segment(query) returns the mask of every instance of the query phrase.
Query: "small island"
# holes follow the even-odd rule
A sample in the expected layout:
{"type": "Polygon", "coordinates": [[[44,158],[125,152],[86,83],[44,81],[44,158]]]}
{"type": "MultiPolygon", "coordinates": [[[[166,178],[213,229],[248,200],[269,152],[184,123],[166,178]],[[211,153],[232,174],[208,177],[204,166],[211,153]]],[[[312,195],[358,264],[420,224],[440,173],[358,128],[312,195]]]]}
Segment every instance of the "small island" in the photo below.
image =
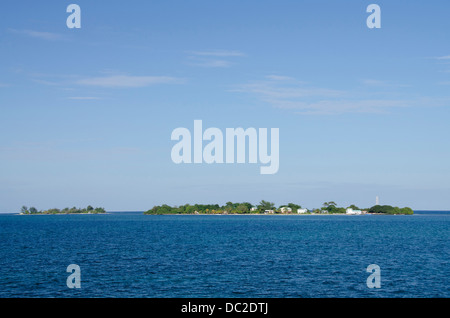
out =
{"type": "Polygon", "coordinates": [[[51,209],[43,211],[39,211],[34,207],[27,208],[26,206],[22,206],[20,214],[22,215],[26,215],[47,214],[99,214],[106,213],[105,209],[101,207],[94,208],[90,205],[86,208],[82,208],[84,209],[74,207],[72,208],[65,208],[61,210],[56,208],[51,209]]]}
{"type": "Polygon", "coordinates": [[[411,215],[414,213],[412,209],[408,207],[401,208],[388,205],[376,205],[365,209],[361,209],[352,204],[346,208],[342,207],[338,207],[335,201],[325,202],[321,208],[309,209],[302,208],[301,205],[290,203],[282,205],[277,208],[273,202],[262,200],[258,205],[254,206],[248,202],[237,203],[229,202],[222,206],[215,204],[187,204],[179,206],[170,206],[166,204],[155,206],[151,209],[143,213],[147,215],[186,214],[322,214],[340,214],[353,215],[372,214],[395,215],[411,215]]]}

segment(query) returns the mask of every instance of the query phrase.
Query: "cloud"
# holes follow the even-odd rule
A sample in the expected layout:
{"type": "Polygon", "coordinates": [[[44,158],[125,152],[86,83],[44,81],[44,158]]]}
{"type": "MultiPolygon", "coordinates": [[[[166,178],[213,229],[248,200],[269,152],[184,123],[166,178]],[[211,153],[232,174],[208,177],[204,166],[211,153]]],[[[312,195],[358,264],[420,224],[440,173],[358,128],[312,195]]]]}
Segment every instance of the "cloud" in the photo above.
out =
{"type": "Polygon", "coordinates": [[[20,34],[32,37],[49,41],[53,41],[62,39],[62,35],[60,34],[55,33],[38,31],[32,30],[26,30],[8,29],[10,33],[20,34]]]}
{"type": "Polygon", "coordinates": [[[209,50],[205,51],[193,51],[187,52],[190,54],[188,58],[191,60],[190,65],[211,68],[226,68],[231,67],[234,63],[229,60],[230,58],[241,57],[245,56],[245,54],[239,51],[221,50],[209,50]]]}
{"type": "Polygon", "coordinates": [[[445,56],[436,57],[433,59],[442,60],[450,60],[450,55],[445,56]]]}
{"type": "Polygon", "coordinates": [[[81,79],[76,81],[76,84],[83,85],[92,86],[96,86],[108,88],[120,88],[145,87],[158,84],[168,84],[179,83],[182,81],[177,78],[166,76],[139,76],[117,75],[110,75],[112,76],[94,77],[87,78],[81,79]]]}
{"type": "MultiPolygon", "coordinates": [[[[133,88],[146,87],[159,84],[179,84],[184,82],[185,79],[168,76],[135,76],[123,74],[112,73],[108,72],[107,74],[100,74],[100,76],[83,76],[71,74],[70,75],[34,73],[30,75],[32,81],[36,83],[48,86],[57,86],[63,89],[73,90],[74,85],[79,85],[92,87],[115,88],[133,88]]],[[[88,94],[88,98],[84,97],[78,97],[76,96],[68,99],[93,99],[88,94]]]]}
{"type": "Polygon", "coordinates": [[[142,148],[123,146],[106,147],[102,144],[102,140],[97,138],[86,138],[88,139],[69,140],[52,140],[40,142],[29,142],[17,143],[7,146],[0,146],[0,159],[9,159],[23,161],[52,161],[50,162],[73,160],[79,161],[88,160],[106,160],[112,157],[123,156],[136,156],[142,153],[142,148]],[[75,149],[67,146],[75,146],[75,149]]]}
{"type": "Polygon", "coordinates": [[[379,80],[369,79],[366,79],[362,80],[362,83],[366,85],[373,86],[385,86],[386,84],[386,82],[379,80]]]}
{"type": "Polygon", "coordinates": [[[281,81],[291,81],[296,80],[293,78],[288,76],[272,75],[268,75],[264,77],[270,80],[281,81]]]}
{"type": "Polygon", "coordinates": [[[31,81],[42,85],[59,87],[61,89],[69,89],[66,87],[67,88],[62,88],[62,86],[67,85],[71,85],[75,79],[79,78],[79,76],[72,74],[63,74],[35,73],[30,73],[26,75],[28,75],[31,81]]]}
{"type": "Polygon", "coordinates": [[[192,63],[190,63],[190,65],[203,67],[210,68],[225,68],[229,67],[234,64],[233,63],[229,61],[223,60],[199,60],[199,61],[192,63]]]}
{"type": "Polygon", "coordinates": [[[393,83],[389,81],[373,79],[364,79],[360,81],[364,84],[364,85],[376,87],[409,87],[409,85],[408,85],[393,83]]]}
{"type": "Polygon", "coordinates": [[[305,86],[303,82],[294,81],[291,83],[283,83],[280,85],[279,80],[275,81],[264,81],[247,84],[242,85],[236,89],[234,91],[254,94],[265,100],[281,100],[297,98],[312,97],[316,96],[325,97],[340,97],[347,93],[346,92],[338,90],[319,88],[305,86]]]}
{"type": "Polygon", "coordinates": [[[57,86],[61,85],[61,83],[53,81],[44,80],[40,79],[31,79],[32,81],[36,83],[45,85],[50,86],[57,86]]]}
{"type": "Polygon", "coordinates": [[[96,97],[92,97],[88,96],[84,97],[78,96],[80,97],[68,97],[69,100],[99,100],[102,98],[96,97]]]}
{"type": "Polygon", "coordinates": [[[199,56],[204,56],[223,57],[238,57],[245,56],[245,54],[239,51],[221,50],[209,50],[205,51],[193,51],[187,52],[192,55],[199,56]]]}
{"type": "MultiPolygon", "coordinates": [[[[378,97],[374,98],[368,96],[366,92],[360,92],[356,90],[340,90],[318,87],[312,87],[296,80],[293,78],[278,76],[265,76],[266,80],[241,85],[231,91],[250,94],[273,107],[292,111],[297,114],[320,115],[333,115],[347,113],[386,113],[395,108],[437,106],[450,105],[449,99],[428,98],[424,97],[414,98],[393,98],[385,94],[382,99],[378,97]]],[[[380,81],[369,81],[368,84],[377,85],[384,85],[387,83],[380,81]]],[[[377,96],[378,92],[371,92],[377,96]]]]}
{"type": "Polygon", "coordinates": [[[414,101],[402,100],[376,99],[357,100],[343,99],[338,99],[336,100],[322,100],[313,102],[287,101],[273,101],[273,105],[279,108],[290,109],[296,110],[296,113],[300,114],[317,115],[333,115],[347,113],[386,113],[388,109],[393,108],[413,106],[414,101]]]}

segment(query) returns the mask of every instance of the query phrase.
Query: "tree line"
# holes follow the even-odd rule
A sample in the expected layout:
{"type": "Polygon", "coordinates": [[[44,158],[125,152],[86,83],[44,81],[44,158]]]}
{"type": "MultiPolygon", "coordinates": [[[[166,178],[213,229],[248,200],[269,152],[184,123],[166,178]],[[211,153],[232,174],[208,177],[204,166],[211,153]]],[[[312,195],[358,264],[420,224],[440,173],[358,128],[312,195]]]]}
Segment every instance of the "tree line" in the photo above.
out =
{"type": "Polygon", "coordinates": [[[389,214],[402,214],[411,215],[414,213],[412,209],[408,207],[401,208],[388,205],[377,205],[372,207],[367,211],[370,213],[389,214]]]}
{"type": "MultiPolygon", "coordinates": [[[[154,206],[154,207],[144,212],[144,214],[265,214],[268,210],[272,213],[293,213],[297,214],[297,210],[302,208],[300,204],[290,203],[276,207],[274,202],[262,200],[255,206],[248,202],[237,203],[229,202],[221,206],[217,204],[187,204],[179,206],[170,206],[166,204],[154,206]]],[[[413,210],[408,207],[401,208],[388,205],[376,205],[370,208],[362,209],[353,204],[347,207],[338,207],[334,201],[324,202],[323,207],[310,210],[307,210],[307,213],[322,214],[345,214],[347,209],[350,208],[354,210],[362,210],[369,213],[384,214],[413,214],[413,210]]]]}
{"type": "Polygon", "coordinates": [[[172,207],[168,205],[164,204],[160,206],[155,206],[151,209],[143,213],[146,214],[193,214],[197,213],[202,214],[240,214],[253,213],[257,212],[252,210],[253,205],[249,202],[237,203],[227,202],[225,205],[221,206],[217,204],[193,204],[195,205],[188,204],[177,206],[172,207]]]}
{"type": "Polygon", "coordinates": [[[25,206],[22,206],[21,210],[21,214],[95,214],[106,213],[105,209],[101,207],[93,208],[93,207],[89,205],[88,207],[84,208],[76,208],[76,207],[60,209],[54,208],[42,211],[38,211],[35,207],[31,207],[29,208],[25,206]]]}

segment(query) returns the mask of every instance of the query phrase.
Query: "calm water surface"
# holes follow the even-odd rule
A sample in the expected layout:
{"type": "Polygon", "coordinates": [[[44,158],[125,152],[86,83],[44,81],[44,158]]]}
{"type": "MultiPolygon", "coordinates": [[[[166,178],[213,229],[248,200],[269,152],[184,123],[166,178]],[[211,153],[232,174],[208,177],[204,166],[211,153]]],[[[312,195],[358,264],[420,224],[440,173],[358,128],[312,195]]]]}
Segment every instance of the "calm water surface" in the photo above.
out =
{"type": "Polygon", "coordinates": [[[414,216],[335,216],[310,215],[234,216],[147,216],[140,213],[114,213],[103,215],[38,215],[32,216],[0,215],[0,297],[282,297],[450,297],[449,237],[450,212],[418,212],[414,216]],[[81,269],[81,289],[69,289],[66,285],[67,274],[66,269],[69,264],[78,264],[81,269]],[[369,289],[365,283],[369,274],[365,270],[370,263],[381,267],[381,289],[369,289]]]}

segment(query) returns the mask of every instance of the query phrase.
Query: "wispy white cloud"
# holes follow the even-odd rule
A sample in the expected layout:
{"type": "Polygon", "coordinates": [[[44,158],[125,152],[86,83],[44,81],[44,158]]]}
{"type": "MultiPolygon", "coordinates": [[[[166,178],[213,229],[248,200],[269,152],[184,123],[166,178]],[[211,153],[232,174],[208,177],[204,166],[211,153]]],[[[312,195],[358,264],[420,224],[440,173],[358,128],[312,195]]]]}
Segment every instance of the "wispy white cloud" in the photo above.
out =
{"type": "Polygon", "coordinates": [[[8,29],[8,31],[12,33],[24,35],[35,38],[51,41],[59,40],[63,38],[61,34],[56,33],[39,31],[31,30],[26,30],[8,29]]]}
{"type": "Polygon", "coordinates": [[[74,149],[65,147],[61,147],[59,143],[49,142],[48,143],[34,144],[17,144],[9,146],[0,146],[0,158],[21,161],[42,161],[46,162],[65,161],[103,160],[113,157],[121,156],[137,156],[142,153],[142,149],[135,147],[118,146],[116,147],[104,147],[98,143],[93,143],[98,146],[92,148],[74,149]]]}
{"type": "Polygon", "coordinates": [[[36,83],[48,86],[53,86],[58,87],[61,89],[69,89],[66,87],[72,85],[74,80],[75,80],[80,77],[73,74],[63,74],[39,73],[33,72],[35,73],[30,73],[26,75],[30,78],[30,80],[36,83]]]}
{"type": "Polygon", "coordinates": [[[34,78],[31,79],[31,80],[36,83],[45,85],[50,86],[58,86],[62,84],[59,82],[52,81],[40,79],[34,78]]]}
{"type": "Polygon", "coordinates": [[[226,68],[230,67],[235,64],[235,63],[230,60],[232,58],[245,56],[245,54],[239,51],[223,50],[208,50],[204,51],[188,51],[189,56],[188,57],[190,61],[189,65],[202,67],[213,68],[226,68]]]}
{"type": "Polygon", "coordinates": [[[441,60],[450,60],[450,55],[445,56],[435,57],[434,58],[434,59],[441,60]]]}
{"type": "Polygon", "coordinates": [[[291,81],[296,80],[292,77],[287,76],[273,75],[268,75],[264,77],[266,78],[266,79],[278,81],[291,81]]]}
{"type": "Polygon", "coordinates": [[[197,56],[203,56],[222,57],[240,57],[245,56],[245,54],[239,51],[223,50],[208,50],[204,51],[192,51],[188,52],[189,54],[197,56]]]}
{"type": "Polygon", "coordinates": [[[95,86],[103,87],[108,88],[130,88],[145,87],[158,84],[168,84],[181,83],[183,80],[174,77],[166,76],[140,76],[118,75],[109,75],[111,76],[95,77],[91,77],[77,80],[75,83],[80,85],[95,86]]]}
{"type": "Polygon", "coordinates": [[[189,65],[202,67],[209,68],[227,68],[233,65],[233,63],[229,61],[224,60],[220,60],[212,59],[210,60],[207,59],[203,60],[197,60],[188,64],[191,64],[189,65]]]}
{"type": "Polygon", "coordinates": [[[272,81],[262,81],[241,85],[232,91],[251,93],[256,95],[265,100],[271,100],[280,99],[280,100],[297,98],[312,97],[340,97],[345,96],[346,92],[339,90],[310,87],[304,85],[303,82],[294,82],[286,84],[272,81]]]}
{"type": "Polygon", "coordinates": [[[388,98],[384,99],[380,98],[376,99],[365,98],[355,99],[348,98],[340,99],[323,99],[315,101],[275,100],[267,101],[275,107],[282,109],[288,109],[294,111],[294,113],[308,115],[335,115],[349,113],[383,114],[388,113],[393,109],[413,107],[429,107],[450,106],[450,99],[440,98],[432,98],[420,97],[422,98],[410,99],[396,99],[388,98]]]}
{"type": "Polygon", "coordinates": [[[379,99],[365,99],[361,100],[341,99],[329,99],[327,100],[321,100],[313,102],[289,101],[273,101],[273,105],[279,108],[296,110],[294,111],[299,114],[322,115],[331,115],[347,113],[386,113],[389,109],[394,108],[413,106],[415,101],[401,100],[379,99]]]}
{"type": "MultiPolygon", "coordinates": [[[[146,87],[159,84],[180,84],[185,82],[185,79],[169,76],[138,76],[122,74],[117,72],[104,72],[97,76],[83,76],[71,74],[55,74],[35,73],[29,74],[30,80],[36,83],[48,86],[53,86],[67,90],[74,90],[75,87],[80,86],[112,88],[133,88],[146,87]]],[[[76,96],[68,99],[82,99],[76,96]]],[[[88,94],[89,99],[94,99],[89,96],[88,94]]],[[[88,99],[84,97],[81,98],[88,99]]]]}
{"type": "Polygon", "coordinates": [[[360,81],[364,84],[364,85],[376,87],[397,87],[395,88],[402,87],[409,87],[409,85],[401,84],[392,82],[392,81],[381,80],[373,79],[364,79],[360,81]]]}
{"type": "Polygon", "coordinates": [[[372,79],[363,79],[361,82],[366,85],[373,86],[385,86],[386,84],[386,82],[384,81],[372,79]]]}
{"type": "MultiPolygon", "coordinates": [[[[356,90],[338,90],[311,86],[291,78],[284,80],[284,76],[277,77],[269,76],[265,76],[266,80],[240,85],[232,91],[251,94],[261,101],[270,105],[276,108],[289,110],[299,114],[320,115],[333,115],[347,113],[387,113],[391,110],[397,108],[414,107],[437,106],[450,105],[450,101],[445,99],[429,98],[392,98],[393,95],[383,94],[381,98],[379,96],[375,98],[368,96],[366,92],[360,92],[356,90]]],[[[373,81],[371,80],[366,83],[372,85],[379,85],[383,86],[390,83],[379,81],[373,81]]],[[[372,92],[376,96],[378,92],[372,92]]]]}
{"type": "Polygon", "coordinates": [[[72,97],[68,97],[69,100],[99,100],[102,99],[98,97],[84,96],[74,96],[72,97]]]}

